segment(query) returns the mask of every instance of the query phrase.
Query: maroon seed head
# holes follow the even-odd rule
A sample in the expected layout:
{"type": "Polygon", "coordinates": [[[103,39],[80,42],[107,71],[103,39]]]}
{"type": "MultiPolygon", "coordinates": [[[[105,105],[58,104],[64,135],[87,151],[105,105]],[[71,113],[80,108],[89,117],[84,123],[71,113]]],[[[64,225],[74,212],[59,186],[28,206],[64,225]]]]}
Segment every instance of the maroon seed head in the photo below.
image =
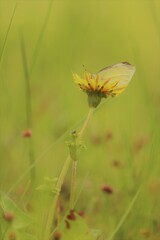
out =
{"type": "Polygon", "coordinates": [[[108,185],[103,185],[105,186],[102,186],[101,190],[106,193],[110,195],[111,194],[113,194],[113,188],[112,187],[108,185]]]}
{"type": "Polygon", "coordinates": [[[10,212],[6,212],[3,214],[3,218],[8,222],[12,222],[14,219],[14,213],[10,212]]]}

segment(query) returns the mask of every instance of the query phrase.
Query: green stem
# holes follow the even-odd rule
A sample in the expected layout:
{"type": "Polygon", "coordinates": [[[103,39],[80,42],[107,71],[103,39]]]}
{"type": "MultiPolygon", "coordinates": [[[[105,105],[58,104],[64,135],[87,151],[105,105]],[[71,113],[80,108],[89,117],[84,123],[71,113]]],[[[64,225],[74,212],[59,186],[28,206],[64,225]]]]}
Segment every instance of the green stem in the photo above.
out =
{"type": "Polygon", "coordinates": [[[41,30],[37,41],[36,44],[33,54],[31,67],[30,68],[30,75],[32,75],[33,70],[35,66],[39,51],[43,38],[44,34],[45,31],[49,20],[49,16],[50,18],[52,8],[53,0],[50,0],[47,10],[44,21],[43,25],[41,30]]]}
{"type": "MultiPolygon", "coordinates": [[[[68,156],[61,172],[59,178],[57,182],[57,188],[60,189],[61,189],[62,185],[64,181],[64,179],[67,173],[71,160],[71,158],[69,154],[68,156]]],[[[81,139],[87,126],[92,115],[94,110],[93,108],[90,108],[88,115],[80,131],[79,135],[80,139],[81,139]]]]}
{"type": "MultiPolygon", "coordinates": [[[[77,159],[73,159],[72,168],[72,175],[71,184],[70,199],[70,209],[72,210],[74,209],[75,201],[75,196],[76,184],[76,180],[77,164],[77,159]]],[[[94,110],[94,108],[90,108],[89,111],[89,112],[85,121],[79,133],[79,136],[80,140],[81,140],[84,134],[85,130],[88,125],[89,122],[94,110]]]]}
{"type": "MultiPolygon", "coordinates": [[[[57,194],[54,200],[53,204],[50,209],[48,218],[46,226],[47,228],[45,232],[46,232],[44,239],[45,240],[51,239],[53,232],[54,231],[50,232],[51,231],[52,223],[55,212],[55,211],[59,196],[59,194],[57,194]]],[[[67,174],[71,160],[71,158],[69,154],[65,162],[59,177],[57,183],[56,188],[60,190],[59,192],[60,192],[65,178],[67,174]]],[[[74,197],[75,189],[76,171],[76,165],[77,164],[73,163],[72,174],[73,177],[72,178],[73,181],[71,185],[71,189],[72,195],[70,203],[70,206],[74,207],[74,197]]],[[[90,108],[86,119],[79,133],[79,138],[82,139],[82,137],[92,115],[94,111],[94,108],[90,108]]]]}
{"type": "Polygon", "coordinates": [[[18,4],[16,3],[12,14],[11,17],[7,31],[5,37],[4,41],[0,55],[0,66],[1,66],[3,55],[7,41],[8,35],[10,31],[13,20],[16,10],[18,4]]]}
{"type": "MultiPolygon", "coordinates": [[[[48,212],[49,212],[48,217],[46,224],[46,228],[45,233],[44,240],[48,240],[52,238],[52,234],[51,232],[53,219],[59,196],[59,194],[57,194],[54,199],[53,203],[50,208],[48,212]]],[[[71,160],[70,156],[69,154],[64,164],[61,172],[57,182],[56,188],[60,190],[61,190],[65,177],[68,171],[71,160]]]]}
{"type": "MultiPolygon", "coordinates": [[[[23,64],[24,69],[25,83],[25,91],[26,109],[26,121],[27,129],[31,129],[32,131],[32,117],[31,100],[31,94],[30,77],[28,67],[28,65],[26,53],[26,49],[24,40],[22,32],[20,32],[20,42],[23,64]]],[[[34,165],[35,161],[34,153],[33,140],[31,136],[28,140],[29,144],[29,156],[30,166],[34,165]]],[[[34,185],[35,177],[35,167],[36,166],[32,167],[30,172],[31,176],[31,180],[34,185]]]]}
{"type": "Polygon", "coordinates": [[[79,133],[79,138],[82,139],[84,132],[87,126],[92,115],[94,111],[94,108],[90,108],[89,111],[88,115],[79,133]]]}
{"type": "Polygon", "coordinates": [[[76,187],[76,177],[77,165],[77,161],[73,160],[72,169],[72,173],[71,186],[70,201],[70,209],[73,210],[74,208],[75,193],[76,187]]]}
{"type": "Polygon", "coordinates": [[[46,240],[51,240],[52,238],[51,230],[52,228],[53,222],[53,218],[55,213],[55,209],[58,201],[58,196],[57,194],[54,200],[53,205],[52,204],[48,210],[48,217],[46,223],[44,234],[44,235],[43,239],[46,240]]]}
{"type": "Polygon", "coordinates": [[[71,158],[69,154],[68,156],[63,167],[57,182],[57,187],[56,185],[57,189],[61,190],[62,185],[64,181],[66,175],[68,171],[71,160],[71,158]]]}

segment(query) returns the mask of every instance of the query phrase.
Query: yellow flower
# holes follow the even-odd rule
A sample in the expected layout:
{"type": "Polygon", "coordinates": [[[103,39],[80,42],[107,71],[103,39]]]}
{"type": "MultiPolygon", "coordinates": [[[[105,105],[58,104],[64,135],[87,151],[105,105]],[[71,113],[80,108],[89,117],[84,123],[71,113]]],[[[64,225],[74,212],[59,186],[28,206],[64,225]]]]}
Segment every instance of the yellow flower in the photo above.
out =
{"type": "Polygon", "coordinates": [[[126,62],[123,62],[118,64],[107,67],[101,70],[97,73],[96,74],[92,74],[86,71],[84,73],[84,77],[80,78],[77,74],[73,74],[73,77],[75,81],[80,87],[82,90],[88,94],[89,105],[92,107],[97,107],[101,100],[101,98],[105,98],[109,96],[113,97],[118,95],[125,90],[125,89],[128,85],[135,71],[135,67],[130,64],[126,62]]]}

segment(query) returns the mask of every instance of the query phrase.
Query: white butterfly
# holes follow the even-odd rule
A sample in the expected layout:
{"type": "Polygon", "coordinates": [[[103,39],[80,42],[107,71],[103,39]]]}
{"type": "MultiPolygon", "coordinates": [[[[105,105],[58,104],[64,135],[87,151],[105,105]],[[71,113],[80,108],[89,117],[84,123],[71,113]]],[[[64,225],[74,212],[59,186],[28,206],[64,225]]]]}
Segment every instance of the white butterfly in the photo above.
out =
{"type": "Polygon", "coordinates": [[[97,73],[96,74],[92,74],[86,71],[85,70],[84,77],[85,78],[80,78],[77,74],[73,74],[75,81],[80,87],[83,90],[88,93],[97,93],[101,94],[101,97],[114,96],[116,96],[123,92],[128,85],[135,71],[135,67],[127,62],[123,62],[105,68],[101,70],[97,73]]]}

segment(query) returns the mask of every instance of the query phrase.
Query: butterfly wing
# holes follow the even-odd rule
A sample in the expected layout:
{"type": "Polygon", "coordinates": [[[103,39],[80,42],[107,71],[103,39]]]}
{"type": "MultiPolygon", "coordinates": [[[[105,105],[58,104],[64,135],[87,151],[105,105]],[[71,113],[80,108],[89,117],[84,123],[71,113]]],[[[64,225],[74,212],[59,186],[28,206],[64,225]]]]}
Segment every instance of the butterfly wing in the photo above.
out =
{"type": "Polygon", "coordinates": [[[124,90],[128,85],[135,71],[135,67],[132,65],[126,62],[123,62],[121,63],[107,67],[99,71],[96,75],[97,77],[98,75],[99,80],[103,86],[104,84],[106,89],[111,88],[112,90],[113,95],[117,95],[122,92],[124,91],[124,90]]]}

